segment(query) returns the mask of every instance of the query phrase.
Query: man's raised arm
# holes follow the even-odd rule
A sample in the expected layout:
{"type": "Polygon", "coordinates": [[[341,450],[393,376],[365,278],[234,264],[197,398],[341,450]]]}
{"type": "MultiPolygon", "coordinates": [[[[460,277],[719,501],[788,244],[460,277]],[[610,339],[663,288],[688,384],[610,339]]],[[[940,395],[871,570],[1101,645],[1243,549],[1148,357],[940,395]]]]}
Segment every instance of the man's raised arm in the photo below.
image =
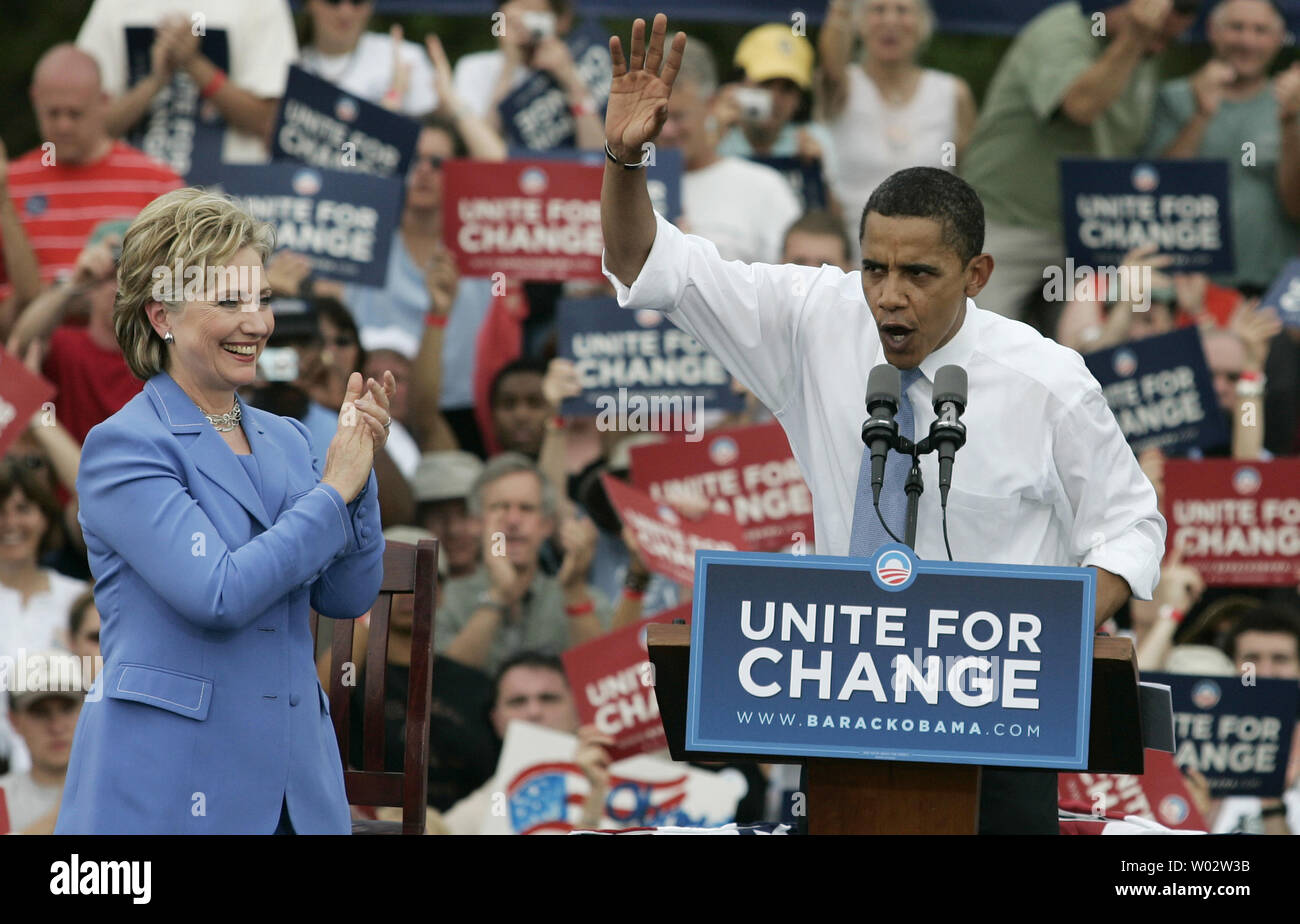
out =
{"type": "Polygon", "coordinates": [[[602,187],[601,212],[606,267],[628,287],[636,280],[651,250],[656,234],[656,220],[649,195],[644,169],[629,169],[619,164],[640,164],[644,155],[645,145],[657,137],[667,117],[667,102],[682,59],[687,37],[678,31],[665,55],[666,15],[658,14],[654,19],[647,48],[645,20],[637,19],[633,25],[629,57],[625,59],[619,36],[611,37],[612,80],[605,121],[607,153],[620,162],[616,163],[607,156],[602,187]]]}

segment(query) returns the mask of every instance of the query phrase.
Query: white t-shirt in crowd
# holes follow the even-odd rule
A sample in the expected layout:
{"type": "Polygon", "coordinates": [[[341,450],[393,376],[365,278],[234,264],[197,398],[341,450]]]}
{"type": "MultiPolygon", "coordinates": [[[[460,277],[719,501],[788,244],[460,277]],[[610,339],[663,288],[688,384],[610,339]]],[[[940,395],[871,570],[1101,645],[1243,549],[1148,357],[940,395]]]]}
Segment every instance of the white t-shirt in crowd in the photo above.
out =
{"type": "MultiPolygon", "coordinates": [[[[364,32],[352,52],[340,55],[323,55],[312,46],[304,47],[299,65],[311,73],[369,102],[379,104],[392,85],[394,66],[392,39],[386,34],[364,32]]],[[[400,47],[401,58],[410,67],[407,88],[398,108],[402,114],[415,118],[426,115],[437,107],[437,97],[434,88],[434,70],[424,49],[412,41],[404,41],[400,47]]]]}
{"type": "Polygon", "coordinates": [[[62,784],[44,785],[33,780],[29,772],[12,772],[0,777],[0,788],[4,791],[11,833],[24,830],[49,813],[59,804],[63,788],[62,784]]]}
{"type": "Polygon", "coordinates": [[[894,172],[908,167],[925,166],[952,169],[956,161],[955,154],[945,162],[943,144],[956,142],[957,78],[945,72],[925,68],[912,99],[900,106],[888,104],[860,65],[852,64],[847,68],[848,92],[846,104],[839,116],[824,123],[829,131],[837,165],[836,175],[831,179],[832,191],[842,208],[847,234],[856,242],[862,210],[877,185],[894,172]]]}
{"type": "Polygon", "coordinates": [[[684,172],[682,182],[682,204],[684,219],[689,231],[712,242],[724,260],[770,263],[779,261],[786,229],[801,216],[801,206],[784,177],[774,169],[736,157],[722,157],[709,166],[684,172]]]}
{"type": "MultiPolygon", "coordinates": [[[[201,13],[203,29],[225,29],[228,39],[229,59],[228,76],[231,83],[262,99],[282,97],[290,64],[298,58],[298,46],[291,13],[287,0],[226,0],[212,4],[196,4],[191,0],[95,0],[77,36],[76,45],[94,57],[100,66],[103,89],[111,96],[119,96],[129,88],[125,30],[128,26],[153,27],[166,15],[180,13],[191,19],[201,13]]],[[[231,163],[259,163],[268,160],[268,151],[261,137],[228,127],[223,141],[222,160],[231,163]]]]}
{"type": "MultiPolygon", "coordinates": [[[[65,635],[71,605],[89,586],[86,582],[68,577],[51,569],[43,569],[49,581],[49,589],[33,595],[24,603],[18,591],[0,583],[0,656],[14,659],[16,665],[24,652],[28,654],[66,646],[65,635]]],[[[25,771],[30,767],[30,759],[24,743],[13,731],[8,719],[8,693],[0,693],[0,754],[9,753],[10,770],[25,771]]]]}
{"type": "MultiPolygon", "coordinates": [[[[453,72],[453,87],[458,98],[472,114],[485,118],[492,106],[493,92],[505,64],[504,54],[499,50],[468,53],[457,60],[453,72]]],[[[516,67],[511,84],[512,91],[522,85],[534,72],[528,67],[516,67]]]]}

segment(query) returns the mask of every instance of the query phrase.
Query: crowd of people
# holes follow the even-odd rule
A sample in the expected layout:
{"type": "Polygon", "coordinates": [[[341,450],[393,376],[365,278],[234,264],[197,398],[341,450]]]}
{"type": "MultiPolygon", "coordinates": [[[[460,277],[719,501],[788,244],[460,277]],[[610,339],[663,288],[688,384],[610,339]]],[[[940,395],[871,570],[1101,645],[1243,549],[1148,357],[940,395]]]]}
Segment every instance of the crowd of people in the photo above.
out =
{"type": "MultiPolygon", "coordinates": [[[[47,50],[32,73],[30,97],[44,144],[10,160],[0,148],[0,343],[55,386],[54,413],[37,413],[0,462],[0,657],[57,650],[95,659],[100,620],[77,512],[79,449],[90,431],[140,393],[113,326],[122,238],[134,215],[160,195],[183,186],[188,164],[150,146],[141,128],[159,101],[186,95],[225,128],[193,157],[240,164],[267,162],[269,137],[291,63],[421,126],[382,287],[320,279],[305,255],[281,249],[267,263],[276,326],[267,347],[290,350],[289,373],[261,376],[245,396],[254,405],[301,421],[323,460],[352,373],[395,376],[391,433],[375,459],[381,522],[390,540],[440,539],[429,797],[439,831],[475,832],[507,721],[520,717],[579,736],[578,762],[594,788],[607,784],[606,740],[578,724],[559,653],[691,599],[690,590],[650,571],[595,476],[628,477],[628,449],[649,437],[597,429],[593,418],[561,418],[560,403],[580,389],[572,364],[557,358],[557,299],[612,292],[611,286],[462,277],[443,238],[444,164],[455,157],[490,162],[542,152],[602,149],[611,64],[607,35],[569,0],[507,0],[493,49],[449,61],[438,36],[369,31],[373,3],[306,0],[296,24],[286,0],[238,0],[210,12],[205,27],[227,34],[226,67],[194,29],[186,0],[95,0],[74,41],[47,50]],[[153,29],[143,70],[128,61],[125,29],[153,29]]],[[[879,182],[906,166],[954,170],[980,193],[995,272],[976,302],[1085,354],[1188,327],[1198,329],[1230,440],[1192,456],[1262,461],[1300,453],[1300,334],[1259,299],[1300,248],[1300,65],[1274,72],[1289,26],[1271,0],[1056,2],[1026,23],[1001,60],[980,103],[963,79],[920,63],[937,22],[925,0],[830,0],[815,41],[780,23],[755,27],[732,49],[689,41],[658,144],[683,152],[681,228],[709,240],[726,260],[857,268],[863,206],[879,182]],[[1222,159],[1228,163],[1235,271],[1223,276],[1169,272],[1169,257],[1143,247],[1129,252],[1124,265],[1154,270],[1149,307],[1103,291],[1059,302],[1044,296],[1044,269],[1065,262],[1058,160],[1083,156],[1222,159]],[[1191,76],[1160,82],[1161,54],[1204,14],[1209,57],[1191,76]]],[[[1261,675],[1300,680],[1300,588],[1212,588],[1172,551],[1152,601],[1133,599],[1106,630],[1133,636],[1143,670],[1173,670],[1189,649],[1217,650],[1225,673],[1253,662],[1261,675]]],[[[13,695],[0,708],[0,778],[13,831],[52,832],[81,698],[69,692],[13,695]]],[[[1215,829],[1291,833],[1300,823],[1300,749],[1293,750],[1285,801],[1229,799],[1209,807],[1215,829]]],[[[403,701],[410,645],[389,643],[390,699],[403,701]]],[[[768,820],[762,772],[742,767],[754,789],[738,821],[768,820]]],[[[1139,459],[1162,501],[1164,453],[1149,448],[1139,459]]],[[[752,398],[726,425],[768,422],[774,414],[752,398]]],[[[391,761],[400,761],[401,722],[389,722],[391,761]]],[[[389,631],[410,634],[400,601],[389,631]]],[[[678,501],[688,518],[708,506],[678,501]]],[[[322,641],[321,678],[332,670],[322,641]]],[[[364,619],[353,643],[364,650],[364,619]]]]}

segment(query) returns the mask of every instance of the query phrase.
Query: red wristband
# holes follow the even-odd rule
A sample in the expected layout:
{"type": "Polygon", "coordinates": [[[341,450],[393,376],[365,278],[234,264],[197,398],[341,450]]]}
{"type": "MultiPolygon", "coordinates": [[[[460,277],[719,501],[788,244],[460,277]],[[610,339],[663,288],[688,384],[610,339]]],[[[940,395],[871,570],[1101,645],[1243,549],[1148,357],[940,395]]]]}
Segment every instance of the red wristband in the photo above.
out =
{"type": "Polygon", "coordinates": [[[645,590],[635,590],[625,586],[621,594],[625,599],[639,601],[643,599],[645,595],[645,590]]]}
{"type": "Polygon", "coordinates": [[[1160,606],[1159,615],[1162,618],[1170,618],[1176,626],[1181,623],[1184,617],[1184,612],[1176,609],[1172,605],[1167,604],[1160,606]]]}
{"type": "Polygon", "coordinates": [[[210,98],[217,93],[220,89],[228,80],[228,76],[224,70],[218,68],[212,77],[200,90],[200,96],[206,99],[210,98]]]}
{"type": "Polygon", "coordinates": [[[564,607],[567,616],[572,617],[584,616],[595,611],[595,603],[589,599],[582,603],[564,607]]]}
{"type": "Polygon", "coordinates": [[[445,315],[441,315],[430,312],[427,316],[426,321],[427,325],[433,327],[445,328],[449,322],[449,316],[445,315]]]}

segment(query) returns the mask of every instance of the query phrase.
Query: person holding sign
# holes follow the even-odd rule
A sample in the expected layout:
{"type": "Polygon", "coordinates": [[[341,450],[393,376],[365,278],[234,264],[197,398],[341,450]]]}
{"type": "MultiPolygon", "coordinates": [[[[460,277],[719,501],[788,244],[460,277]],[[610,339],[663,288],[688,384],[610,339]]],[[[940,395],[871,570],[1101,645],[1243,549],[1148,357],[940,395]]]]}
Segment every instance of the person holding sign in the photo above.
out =
{"type": "MultiPolygon", "coordinates": [[[[661,129],[686,40],[681,32],[665,47],[666,17],[658,15],[647,45],[645,21],[636,20],[627,56],[618,36],[610,39],[614,73],[606,122],[607,156],[602,193],[604,266],[622,307],[659,309],[719,358],[780,419],[813,497],[817,551],[823,554],[869,556],[888,539],[873,508],[860,431],[869,372],[886,361],[903,371],[902,435],[920,438],[936,416],[931,408],[932,384],[940,366],[959,365],[969,374],[968,439],[956,461],[947,508],[947,528],[954,559],[1092,567],[1097,571],[1096,623],[1100,626],[1131,594],[1148,600],[1156,584],[1166,531],[1151,489],[1096,383],[1078,354],[973,303],[995,267],[992,256],[982,252],[984,222],[981,201],[963,180],[936,168],[911,168],[891,175],[871,195],[860,222],[861,271],[728,262],[705,240],[682,233],[652,210],[639,154],[661,129]]],[[[988,772],[982,794],[982,829],[1055,832],[1055,775],[988,772]]],[[[923,558],[947,558],[936,490],[922,495],[915,551],[923,558]]],[[[885,479],[881,510],[889,510],[894,534],[903,533],[901,466],[885,479]]],[[[923,456],[925,483],[938,484],[937,460],[923,456]]]]}
{"type": "Polygon", "coordinates": [[[1213,55],[1192,75],[1161,85],[1146,147],[1147,155],[1168,158],[1201,158],[1221,160],[1228,164],[1235,272],[1223,283],[1249,287],[1261,293],[1300,247],[1300,145],[1295,143],[1300,114],[1300,62],[1271,79],[1268,72],[1286,40],[1287,29],[1284,17],[1271,0],[1220,0],[1208,14],[1206,29],[1213,55]]]}
{"type": "Polygon", "coordinates": [[[145,208],[125,233],[114,327],[131,370],[146,383],[143,392],[86,437],[78,480],[80,515],[102,620],[103,669],[78,723],[57,832],[67,833],[349,833],[350,824],[338,750],[324,692],[316,680],[308,611],[350,620],[369,610],[380,587],[384,546],[372,459],[386,439],[395,384],[389,372],[381,383],[352,374],[335,436],[328,447],[314,448],[304,425],[246,405],[235,389],[250,384],[273,325],[263,273],[273,231],[219,195],[189,188],[168,194],[145,208]],[[183,288],[155,272],[179,266],[205,266],[210,284],[183,288]]]}
{"type": "Polygon", "coordinates": [[[1064,262],[1058,161],[1064,157],[1134,157],[1144,143],[1159,75],[1158,54],[1195,21],[1200,0],[1089,0],[1053,4],[1025,25],[1000,61],[989,88],[968,150],[958,165],[959,172],[980,194],[988,210],[987,247],[1001,267],[984,293],[987,308],[1014,318],[1020,318],[1030,295],[1043,289],[1043,267],[1064,262]]]}
{"type": "MultiPolygon", "coordinates": [[[[1300,681],[1300,621],[1294,612],[1281,608],[1262,607],[1242,615],[1228,634],[1224,646],[1239,673],[1244,675],[1249,666],[1255,677],[1300,681]]],[[[1213,825],[1214,833],[1239,833],[1290,834],[1300,821],[1300,735],[1294,735],[1285,780],[1287,787],[1281,798],[1234,796],[1223,799],[1213,825]]]]}

